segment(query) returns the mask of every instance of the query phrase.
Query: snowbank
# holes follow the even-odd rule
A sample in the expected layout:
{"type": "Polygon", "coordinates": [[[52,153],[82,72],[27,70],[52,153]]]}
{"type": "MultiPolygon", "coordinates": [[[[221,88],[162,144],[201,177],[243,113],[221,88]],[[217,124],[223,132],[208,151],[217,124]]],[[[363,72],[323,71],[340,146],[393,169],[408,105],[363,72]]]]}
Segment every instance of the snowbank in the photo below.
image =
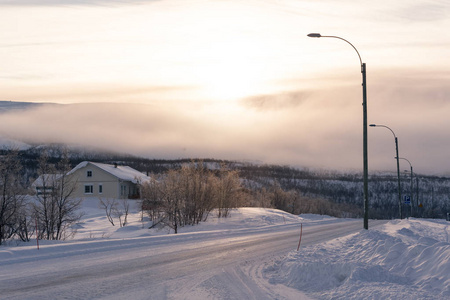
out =
{"type": "MultiPolygon", "coordinates": [[[[217,218],[216,212],[212,211],[209,215],[206,222],[202,222],[195,226],[187,226],[178,228],[178,233],[217,231],[224,231],[249,228],[257,228],[290,224],[311,223],[319,223],[324,224],[330,222],[339,222],[345,219],[337,219],[333,217],[307,214],[298,216],[277,209],[250,207],[244,207],[237,209],[232,209],[228,218],[217,218]]],[[[115,227],[106,219],[105,210],[99,208],[99,200],[96,198],[86,198],[83,203],[83,210],[85,214],[77,229],[77,233],[74,240],[100,238],[127,238],[151,235],[160,235],[174,232],[170,228],[156,229],[148,229],[150,225],[147,218],[139,212],[139,202],[136,200],[128,200],[130,207],[130,214],[128,217],[128,225],[124,228],[119,228],[118,223],[118,219],[115,219],[115,227]]],[[[116,200],[120,203],[121,200],[116,200]]]]}
{"type": "Polygon", "coordinates": [[[265,269],[265,276],[272,284],[282,284],[300,290],[316,299],[450,299],[450,251],[449,236],[450,232],[448,222],[441,220],[429,220],[409,219],[411,220],[393,221],[379,229],[364,230],[356,234],[341,238],[322,244],[301,248],[299,252],[292,252],[285,258],[268,265],[265,269]]]}

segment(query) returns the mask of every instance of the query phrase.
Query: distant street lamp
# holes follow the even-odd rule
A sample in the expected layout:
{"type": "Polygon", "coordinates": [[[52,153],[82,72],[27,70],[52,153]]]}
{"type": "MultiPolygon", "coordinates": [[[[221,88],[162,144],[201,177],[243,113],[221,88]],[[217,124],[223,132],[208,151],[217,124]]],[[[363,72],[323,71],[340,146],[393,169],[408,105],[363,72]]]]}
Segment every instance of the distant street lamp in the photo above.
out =
{"type": "Polygon", "coordinates": [[[410,202],[411,208],[411,218],[413,215],[413,169],[412,165],[408,159],[400,157],[399,159],[400,159],[404,160],[408,162],[410,166],[410,172],[411,176],[410,181],[410,187],[411,203],[410,202]]]}
{"type": "Polygon", "coordinates": [[[370,127],[382,127],[386,128],[390,130],[394,136],[396,149],[396,156],[395,156],[397,163],[397,168],[398,188],[398,193],[399,207],[399,211],[400,219],[404,218],[403,217],[402,214],[402,208],[401,191],[400,172],[399,163],[398,144],[398,139],[393,130],[387,126],[384,125],[370,124],[370,127]]]}
{"type": "Polygon", "coordinates": [[[364,193],[364,229],[368,229],[368,220],[369,216],[368,211],[369,207],[368,194],[368,148],[367,125],[367,99],[366,76],[366,64],[362,62],[361,56],[356,48],[348,41],[340,37],[336,36],[323,36],[319,33],[310,33],[307,37],[318,38],[324,37],[329,38],[336,38],[344,41],[351,45],[356,52],[359,58],[360,63],[361,67],[362,78],[363,100],[363,155],[363,171],[364,193]]]}

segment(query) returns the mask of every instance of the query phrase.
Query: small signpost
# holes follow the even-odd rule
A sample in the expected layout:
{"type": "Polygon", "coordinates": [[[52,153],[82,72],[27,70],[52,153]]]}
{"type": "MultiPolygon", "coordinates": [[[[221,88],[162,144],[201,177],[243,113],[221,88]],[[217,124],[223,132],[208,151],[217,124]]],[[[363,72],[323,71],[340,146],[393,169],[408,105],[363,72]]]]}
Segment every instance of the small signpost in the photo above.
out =
{"type": "Polygon", "coordinates": [[[411,197],[407,195],[404,195],[404,204],[408,204],[407,205],[411,204],[411,197]]]}

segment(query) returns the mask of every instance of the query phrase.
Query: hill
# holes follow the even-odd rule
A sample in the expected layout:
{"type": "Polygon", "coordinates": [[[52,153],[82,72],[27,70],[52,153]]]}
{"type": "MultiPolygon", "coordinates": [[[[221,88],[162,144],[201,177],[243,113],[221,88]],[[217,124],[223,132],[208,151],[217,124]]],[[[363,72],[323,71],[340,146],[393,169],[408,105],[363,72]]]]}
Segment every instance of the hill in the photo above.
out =
{"type": "MultiPolygon", "coordinates": [[[[162,174],[172,169],[179,169],[183,165],[196,161],[201,161],[213,170],[222,166],[238,172],[243,186],[248,192],[247,205],[278,208],[296,214],[304,212],[331,215],[339,217],[362,217],[362,174],[356,173],[293,168],[289,166],[259,164],[247,162],[195,158],[191,159],[166,160],[162,159],[149,159],[126,154],[87,149],[79,146],[71,146],[69,150],[70,162],[73,167],[82,161],[94,161],[103,163],[127,165],[146,174],[162,174]]],[[[416,174],[411,186],[410,174],[405,174],[401,176],[402,195],[409,195],[412,199],[412,206],[402,203],[403,217],[409,216],[435,218],[445,218],[450,209],[450,178],[416,174]]],[[[399,218],[399,210],[397,178],[395,173],[370,173],[369,186],[370,217],[383,219],[399,218]]],[[[53,144],[51,145],[32,145],[19,151],[20,160],[23,166],[22,173],[24,186],[29,185],[30,181],[37,177],[37,161],[43,150],[48,151],[50,163],[56,164],[61,157],[64,145],[53,144]]],[[[0,154],[4,154],[10,150],[4,149],[0,154]]]]}

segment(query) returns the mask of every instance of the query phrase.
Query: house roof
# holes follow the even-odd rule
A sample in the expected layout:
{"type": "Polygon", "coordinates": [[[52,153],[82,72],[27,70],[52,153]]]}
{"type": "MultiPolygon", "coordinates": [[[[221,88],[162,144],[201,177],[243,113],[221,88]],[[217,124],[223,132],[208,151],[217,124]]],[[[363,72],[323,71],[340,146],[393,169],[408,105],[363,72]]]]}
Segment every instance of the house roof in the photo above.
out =
{"type": "Polygon", "coordinates": [[[58,180],[62,177],[62,174],[41,174],[32,184],[33,187],[40,187],[45,185],[50,186],[52,185],[58,180]]]}
{"type": "Polygon", "coordinates": [[[128,166],[111,165],[107,164],[93,162],[83,161],[68,173],[68,175],[74,172],[79,169],[86,167],[89,164],[93,165],[118,178],[125,181],[129,181],[135,183],[140,182],[144,182],[150,180],[150,178],[144,174],[128,166]]]}

